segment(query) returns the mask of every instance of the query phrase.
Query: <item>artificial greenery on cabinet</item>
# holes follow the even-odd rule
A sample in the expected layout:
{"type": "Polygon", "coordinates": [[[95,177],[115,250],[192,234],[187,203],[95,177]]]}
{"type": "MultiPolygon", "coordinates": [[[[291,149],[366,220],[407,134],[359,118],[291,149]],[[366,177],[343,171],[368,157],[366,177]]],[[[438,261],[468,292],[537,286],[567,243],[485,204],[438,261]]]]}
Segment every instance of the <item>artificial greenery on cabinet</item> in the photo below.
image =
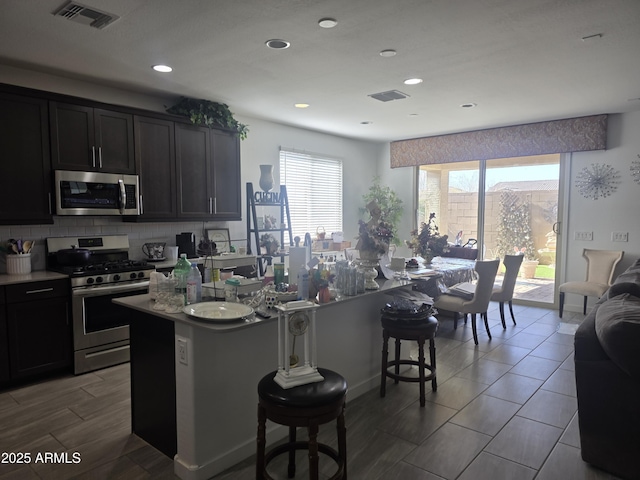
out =
{"type": "Polygon", "coordinates": [[[200,99],[195,99],[187,97],[181,97],[180,101],[171,107],[167,109],[167,113],[188,117],[194,125],[213,127],[220,127],[238,132],[241,140],[246,139],[248,131],[247,125],[241,123],[236,120],[226,104],[200,99]]]}

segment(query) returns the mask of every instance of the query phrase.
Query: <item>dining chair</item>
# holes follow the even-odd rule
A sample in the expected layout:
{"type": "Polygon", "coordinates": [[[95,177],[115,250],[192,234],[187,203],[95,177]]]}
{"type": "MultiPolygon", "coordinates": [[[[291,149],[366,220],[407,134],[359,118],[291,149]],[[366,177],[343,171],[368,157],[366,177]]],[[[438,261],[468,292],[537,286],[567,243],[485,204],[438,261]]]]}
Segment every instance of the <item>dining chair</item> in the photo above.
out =
{"type": "Polygon", "coordinates": [[[559,286],[559,317],[562,318],[565,298],[566,293],[580,294],[584,296],[583,305],[583,314],[586,315],[587,302],[588,296],[594,296],[600,298],[611,285],[615,268],[623,257],[625,251],[598,250],[592,249],[583,249],[583,256],[587,262],[587,272],[585,281],[573,281],[564,283],[559,286]]]}
{"type": "Polygon", "coordinates": [[[501,287],[496,287],[494,286],[491,297],[491,301],[495,301],[499,302],[499,310],[503,329],[506,329],[505,315],[504,310],[504,303],[508,302],[510,314],[514,325],[516,325],[512,304],[514,290],[519,270],[524,258],[524,255],[505,255],[503,262],[506,268],[501,287]]]}
{"type": "Polygon", "coordinates": [[[479,314],[484,319],[485,327],[490,340],[491,334],[489,328],[487,314],[488,306],[492,295],[493,287],[500,260],[479,261],[476,262],[474,268],[478,276],[474,293],[472,299],[467,299],[457,296],[449,294],[444,294],[440,296],[435,300],[434,305],[436,309],[449,311],[453,313],[454,325],[454,329],[457,329],[458,314],[471,314],[471,319],[474,342],[478,345],[478,340],[476,322],[476,315],[479,314]]]}

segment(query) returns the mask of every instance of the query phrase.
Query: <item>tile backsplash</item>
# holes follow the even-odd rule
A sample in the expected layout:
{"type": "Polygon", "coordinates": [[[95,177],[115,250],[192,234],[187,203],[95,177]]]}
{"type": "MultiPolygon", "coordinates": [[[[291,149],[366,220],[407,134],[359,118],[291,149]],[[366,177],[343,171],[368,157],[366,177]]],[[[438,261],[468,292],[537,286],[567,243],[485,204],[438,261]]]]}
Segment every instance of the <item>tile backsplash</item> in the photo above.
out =
{"type": "MultiPolygon", "coordinates": [[[[50,225],[34,225],[0,226],[0,243],[6,244],[10,238],[36,241],[35,245],[32,251],[32,270],[44,270],[46,261],[45,241],[46,237],[85,236],[115,234],[127,234],[130,244],[129,257],[133,259],[144,259],[141,248],[144,243],[153,241],[164,242],[168,245],[176,245],[175,235],[182,232],[194,232],[197,244],[207,229],[220,228],[228,228],[230,232],[231,244],[235,246],[246,246],[246,225],[243,221],[225,222],[177,222],[135,223],[123,222],[120,217],[102,217],[80,216],[66,217],[54,216],[54,223],[50,225]]],[[[4,255],[0,255],[0,273],[6,273],[6,261],[4,255]]]]}

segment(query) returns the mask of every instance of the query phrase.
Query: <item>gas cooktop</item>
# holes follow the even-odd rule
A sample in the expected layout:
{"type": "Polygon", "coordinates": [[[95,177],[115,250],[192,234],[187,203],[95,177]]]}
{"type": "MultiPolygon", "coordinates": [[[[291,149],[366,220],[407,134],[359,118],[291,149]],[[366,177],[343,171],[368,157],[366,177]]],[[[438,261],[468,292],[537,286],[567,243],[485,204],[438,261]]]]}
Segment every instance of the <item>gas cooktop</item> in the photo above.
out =
{"type": "Polygon", "coordinates": [[[132,260],[128,258],[129,243],[127,235],[102,235],[89,237],[54,237],[46,239],[47,247],[47,270],[55,271],[69,275],[71,279],[72,287],[92,287],[124,282],[144,281],[149,279],[151,273],[156,267],[142,260],[132,260]],[[68,264],[61,262],[57,251],[69,249],[71,245],[90,250],[89,260],[83,264],[68,264]]]}

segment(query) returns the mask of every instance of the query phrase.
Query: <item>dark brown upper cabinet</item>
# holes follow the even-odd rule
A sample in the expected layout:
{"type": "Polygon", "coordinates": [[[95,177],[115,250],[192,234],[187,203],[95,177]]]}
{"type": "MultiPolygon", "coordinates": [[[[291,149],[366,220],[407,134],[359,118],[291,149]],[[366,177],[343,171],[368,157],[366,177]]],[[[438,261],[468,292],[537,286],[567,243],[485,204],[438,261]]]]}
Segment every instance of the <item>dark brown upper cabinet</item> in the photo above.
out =
{"type": "Polygon", "coordinates": [[[133,115],[109,110],[52,101],[50,105],[51,153],[53,169],[135,174],[133,115]]]}
{"type": "Polygon", "coordinates": [[[135,154],[137,171],[139,176],[140,186],[140,198],[141,214],[137,220],[142,221],[147,220],[151,221],[177,218],[176,158],[175,153],[175,127],[174,122],[165,120],[144,117],[135,115],[134,120],[135,154]]]}
{"type": "Polygon", "coordinates": [[[186,219],[224,220],[239,220],[241,216],[240,173],[239,141],[238,135],[210,128],[176,123],[176,153],[178,200],[178,217],[186,219]]]}
{"type": "Polygon", "coordinates": [[[51,187],[48,116],[47,100],[0,92],[0,153],[2,160],[2,174],[0,174],[0,224],[29,224],[52,223],[52,192],[51,187]]]}
{"type": "Polygon", "coordinates": [[[238,134],[220,130],[211,130],[211,137],[213,161],[214,207],[213,212],[216,219],[227,220],[241,220],[241,184],[240,140],[238,134]]]}

